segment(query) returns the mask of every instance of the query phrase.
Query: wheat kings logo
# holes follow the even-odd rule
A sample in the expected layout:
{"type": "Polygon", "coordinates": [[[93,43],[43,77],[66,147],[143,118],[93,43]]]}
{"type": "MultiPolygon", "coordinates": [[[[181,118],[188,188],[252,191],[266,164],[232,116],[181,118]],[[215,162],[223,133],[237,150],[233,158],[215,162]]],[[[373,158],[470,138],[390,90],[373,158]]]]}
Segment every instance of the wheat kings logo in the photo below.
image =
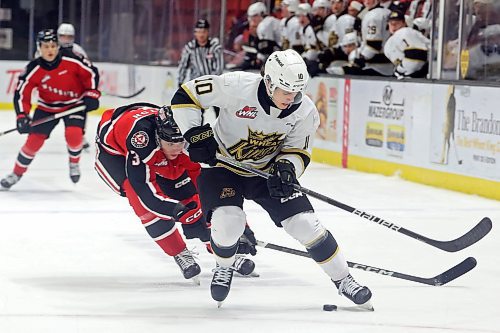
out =
{"type": "Polygon", "coordinates": [[[269,134],[264,134],[263,132],[253,131],[249,129],[247,138],[241,140],[233,146],[229,147],[228,151],[237,161],[250,160],[258,161],[266,157],[275,153],[283,143],[286,134],[276,132],[269,134]]]}

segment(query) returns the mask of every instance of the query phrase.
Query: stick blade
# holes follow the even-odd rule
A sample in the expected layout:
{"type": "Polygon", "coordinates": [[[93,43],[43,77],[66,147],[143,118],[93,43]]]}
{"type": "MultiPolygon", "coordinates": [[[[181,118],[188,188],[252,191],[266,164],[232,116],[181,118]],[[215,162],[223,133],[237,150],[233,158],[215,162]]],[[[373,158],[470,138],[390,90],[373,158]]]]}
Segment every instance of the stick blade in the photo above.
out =
{"type": "Polygon", "coordinates": [[[440,242],[435,245],[439,248],[446,251],[451,252],[456,252],[468,247],[474,244],[483,238],[491,231],[492,227],[492,222],[490,218],[484,217],[480,222],[465,234],[457,239],[445,242],[440,242]]]}
{"type": "Polygon", "coordinates": [[[465,274],[475,268],[477,264],[477,260],[473,257],[469,257],[465,259],[465,260],[446,271],[438,275],[433,278],[433,285],[437,286],[441,286],[446,284],[465,274]]]}

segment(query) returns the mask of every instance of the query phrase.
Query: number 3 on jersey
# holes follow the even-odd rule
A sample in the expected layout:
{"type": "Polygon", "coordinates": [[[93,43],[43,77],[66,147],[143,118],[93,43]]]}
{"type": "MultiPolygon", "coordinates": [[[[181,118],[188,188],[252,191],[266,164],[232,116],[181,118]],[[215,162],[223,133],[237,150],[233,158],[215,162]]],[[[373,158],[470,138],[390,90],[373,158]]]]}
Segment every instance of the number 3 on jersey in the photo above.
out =
{"type": "Polygon", "coordinates": [[[195,89],[197,94],[200,95],[201,95],[213,92],[213,87],[212,78],[206,78],[208,79],[203,79],[195,80],[195,89]]]}

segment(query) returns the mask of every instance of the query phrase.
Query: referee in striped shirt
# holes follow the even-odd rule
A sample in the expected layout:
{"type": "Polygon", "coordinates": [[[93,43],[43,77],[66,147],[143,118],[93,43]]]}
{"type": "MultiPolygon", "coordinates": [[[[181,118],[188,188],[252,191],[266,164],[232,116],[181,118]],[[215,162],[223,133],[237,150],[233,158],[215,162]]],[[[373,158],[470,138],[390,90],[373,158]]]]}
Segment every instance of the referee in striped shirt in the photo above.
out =
{"type": "Polygon", "coordinates": [[[222,74],[224,67],[223,56],[223,52],[220,44],[218,38],[209,38],[209,28],[210,26],[207,20],[203,19],[199,19],[196,23],[194,31],[194,39],[188,42],[184,47],[178,67],[178,83],[180,87],[183,83],[203,75],[218,75],[222,74]]]}

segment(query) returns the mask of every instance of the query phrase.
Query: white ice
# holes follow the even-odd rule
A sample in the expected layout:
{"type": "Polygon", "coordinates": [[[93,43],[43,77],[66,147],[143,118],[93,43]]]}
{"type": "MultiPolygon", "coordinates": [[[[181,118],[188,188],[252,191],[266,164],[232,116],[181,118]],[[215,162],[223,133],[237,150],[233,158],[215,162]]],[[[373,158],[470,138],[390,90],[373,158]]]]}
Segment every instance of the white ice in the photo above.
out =
{"type": "MultiPolygon", "coordinates": [[[[348,260],[424,277],[437,275],[469,256],[474,256],[479,262],[475,269],[446,286],[433,287],[357,270],[350,270],[355,278],[373,290],[374,313],[323,312],[322,304],[350,305],[348,301],[338,295],[334,286],[317,265],[309,259],[260,248],[255,259],[260,278],[235,277],[230,295],[219,310],[210,296],[209,285],[214,261],[199,241],[188,242],[190,247],[197,247],[202,268],[201,287],[183,279],[177,266],[149,237],[124,198],[117,196],[102,183],[93,169],[93,150],[82,155],[82,180],[75,186],[68,177],[68,164],[61,123],[42,149],[21,181],[8,192],[0,192],[0,333],[49,332],[79,333],[86,332],[124,333],[129,332],[364,332],[403,333],[418,332],[500,332],[500,267],[498,258],[500,254],[500,202],[408,182],[397,178],[356,172],[313,163],[301,180],[302,185],[355,207],[360,208],[409,229],[436,239],[448,240],[460,236],[486,215],[492,218],[494,225],[490,234],[473,246],[457,253],[447,253],[372,223],[327,204],[311,199],[322,222],[332,231],[348,260]]],[[[251,201],[245,206],[249,221],[258,239],[300,249],[300,245],[272,223],[267,214],[251,201]]],[[[0,177],[11,172],[17,154],[26,137],[12,132],[0,138],[0,177]]],[[[0,112],[0,132],[14,126],[14,115],[10,112],[0,112]]],[[[98,117],[91,117],[86,136],[91,142],[98,117]]]]}

